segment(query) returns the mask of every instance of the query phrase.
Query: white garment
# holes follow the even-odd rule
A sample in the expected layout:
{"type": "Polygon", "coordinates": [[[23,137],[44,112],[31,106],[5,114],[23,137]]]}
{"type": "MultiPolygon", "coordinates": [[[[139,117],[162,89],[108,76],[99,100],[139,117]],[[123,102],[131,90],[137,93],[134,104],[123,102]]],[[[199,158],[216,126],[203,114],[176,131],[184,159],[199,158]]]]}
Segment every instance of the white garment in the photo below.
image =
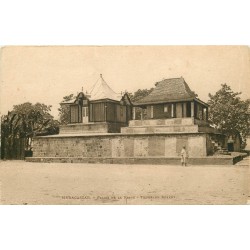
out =
{"type": "Polygon", "coordinates": [[[186,149],[182,148],[181,153],[181,163],[186,163],[186,158],[188,157],[186,149]]]}

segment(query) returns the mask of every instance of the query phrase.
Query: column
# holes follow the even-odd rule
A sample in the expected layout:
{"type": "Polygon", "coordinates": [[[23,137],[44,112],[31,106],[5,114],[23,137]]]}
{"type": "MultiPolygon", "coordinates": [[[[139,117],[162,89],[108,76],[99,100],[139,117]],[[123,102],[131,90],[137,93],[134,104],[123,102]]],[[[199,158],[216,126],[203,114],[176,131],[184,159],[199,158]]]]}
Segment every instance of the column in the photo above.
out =
{"type": "Polygon", "coordinates": [[[194,102],[191,102],[191,117],[194,117],[194,102]]]}
{"type": "Polygon", "coordinates": [[[184,119],[186,116],[187,118],[187,103],[186,102],[182,104],[182,109],[184,119]]]}
{"type": "Polygon", "coordinates": [[[107,121],[107,103],[105,103],[104,106],[104,117],[106,123],[107,121]]]}
{"type": "Polygon", "coordinates": [[[153,115],[154,111],[154,106],[150,106],[150,118],[152,119],[154,117],[154,113],[153,115]]]}
{"type": "Polygon", "coordinates": [[[132,110],[133,115],[132,113],[132,119],[135,120],[136,116],[136,109],[137,108],[133,107],[132,110]]]}
{"type": "Polygon", "coordinates": [[[171,104],[171,116],[173,119],[174,115],[174,104],[171,104]]]}

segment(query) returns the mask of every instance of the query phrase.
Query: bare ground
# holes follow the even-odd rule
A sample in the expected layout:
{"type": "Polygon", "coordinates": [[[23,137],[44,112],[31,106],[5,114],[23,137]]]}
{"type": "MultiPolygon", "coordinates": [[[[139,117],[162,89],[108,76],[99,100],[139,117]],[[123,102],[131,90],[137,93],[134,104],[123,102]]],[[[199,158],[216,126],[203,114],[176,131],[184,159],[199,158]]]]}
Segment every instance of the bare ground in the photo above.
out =
{"type": "Polygon", "coordinates": [[[148,165],[126,165],[104,164],[33,163],[21,161],[0,161],[0,204],[43,204],[245,204],[250,200],[249,185],[249,159],[245,159],[245,164],[240,163],[235,166],[190,166],[184,167],[180,166],[148,165]]]}

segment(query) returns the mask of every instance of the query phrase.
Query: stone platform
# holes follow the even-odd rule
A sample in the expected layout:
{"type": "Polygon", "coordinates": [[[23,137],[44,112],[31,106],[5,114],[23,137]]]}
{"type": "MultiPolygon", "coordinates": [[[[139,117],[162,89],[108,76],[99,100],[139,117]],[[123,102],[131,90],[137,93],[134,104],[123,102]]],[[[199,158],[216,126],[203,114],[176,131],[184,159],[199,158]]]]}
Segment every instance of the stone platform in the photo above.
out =
{"type": "MultiPolygon", "coordinates": [[[[159,162],[159,164],[172,164],[180,162],[180,153],[183,146],[185,146],[191,161],[195,164],[200,164],[201,159],[208,164],[210,158],[206,159],[207,156],[214,153],[215,143],[215,139],[221,139],[220,135],[216,135],[214,129],[208,126],[207,122],[195,120],[194,118],[176,118],[174,119],[144,120],[133,120],[129,122],[129,127],[120,127],[125,124],[96,123],[90,124],[71,124],[61,127],[59,135],[35,137],[33,141],[33,158],[27,158],[28,161],[42,161],[42,159],[50,161],[83,162],[116,162],[132,164],[148,164],[153,164],[159,162]],[[121,129],[121,133],[117,132],[121,129]],[[117,133],[110,133],[112,131],[117,133]]],[[[230,158],[222,160],[225,162],[231,162],[230,158]]]]}
{"type": "Polygon", "coordinates": [[[121,128],[122,126],[126,126],[126,124],[122,123],[103,122],[100,122],[96,123],[85,123],[87,124],[80,123],[64,125],[60,126],[60,128],[59,133],[63,135],[72,134],[91,134],[96,133],[94,134],[105,133],[119,133],[121,132],[121,128]]]}
{"type": "Polygon", "coordinates": [[[159,133],[196,133],[200,132],[209,133],[217,133],[217,132],[214,128],[210,127],[209,126],[207,122],[199,120],[192,118],[174,118],[172,119],[164,119],[132,120],[129,122],[129,126],[121,128],[121,133],[128,134],[136,134],[159,133]]]}
{"type": "MultiPolygon", "coordinates": [[[[140,164],[145,165],[149,164],[158,165],[181,165],[180,161],[180,157],[164,158],[166,157],[139,157],[135,158],[129,157],[125,158],[121,157],[120,158],[100,157],[26,157],[25,160],[29,162],[57,163],[76,163],[109,164],[140,164]]],[[[212,157],[212,156],[196,158],[188,158],[188,165],[195,165],[199,166],[206,165],[221,165],[228,166],[233,165],[242,160],[246,155],[240,153],[233,156],[224,156],[212,157]]]]}

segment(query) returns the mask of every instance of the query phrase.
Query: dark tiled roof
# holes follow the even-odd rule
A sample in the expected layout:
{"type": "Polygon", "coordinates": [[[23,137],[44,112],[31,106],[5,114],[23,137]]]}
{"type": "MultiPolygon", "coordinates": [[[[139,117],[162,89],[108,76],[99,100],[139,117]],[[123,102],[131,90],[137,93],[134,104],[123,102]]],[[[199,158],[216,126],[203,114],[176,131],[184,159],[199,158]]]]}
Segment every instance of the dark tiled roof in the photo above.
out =
{"type": "Polygon", "coordinates": [[[192,91],[191,91],[189,87],[185,81],[184,78],[180,77],[182,78],[177,78],[165,79],[155,84],[156,86],[152,92],[147,96],[141,99],[134,103],[135,105],[140,104],[149,104],[154,103],[173,102],[177,101],[194,99],[197,95],[192,91]]]}

